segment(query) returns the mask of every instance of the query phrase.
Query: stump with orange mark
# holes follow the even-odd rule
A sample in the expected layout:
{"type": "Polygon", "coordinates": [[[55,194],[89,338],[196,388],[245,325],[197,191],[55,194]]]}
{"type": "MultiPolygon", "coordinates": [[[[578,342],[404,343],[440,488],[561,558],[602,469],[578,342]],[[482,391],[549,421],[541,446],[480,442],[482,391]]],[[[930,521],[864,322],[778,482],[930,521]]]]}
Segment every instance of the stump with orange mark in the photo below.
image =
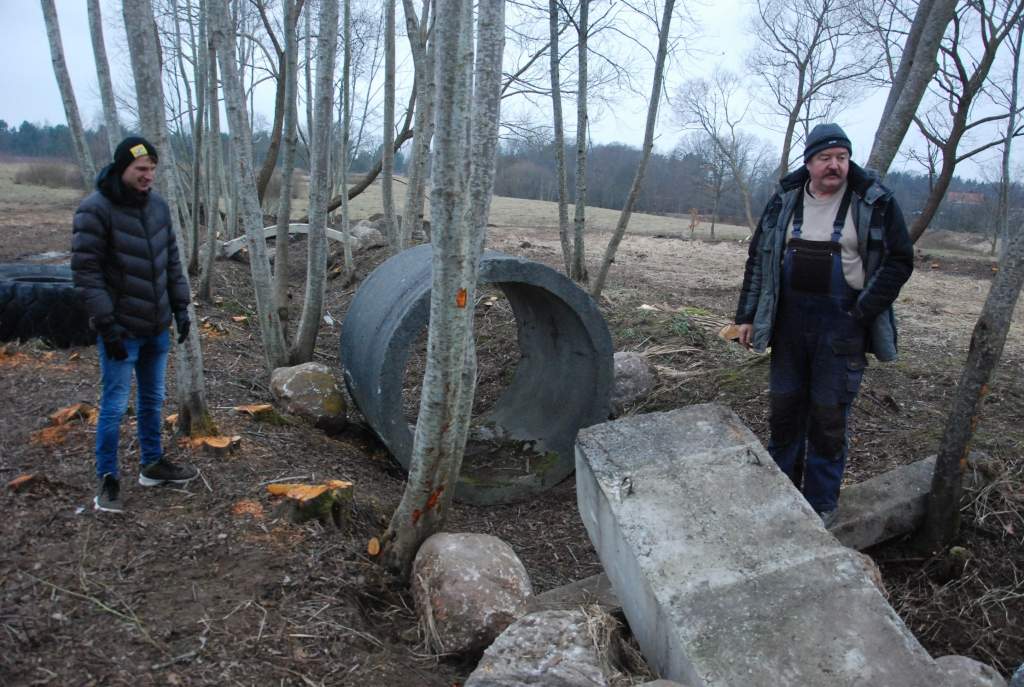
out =
{"type": "Polygon", "coordinates": [[[280,497],[281,501],[276,515],[286,517],[293,522],[300,523],[315,519],[325,525],[329,519],[340,529],[346,522],[353,491],[353,483],[341,480],[330,480],[319,484],[307,484],[283,483],[267,485],[267,491],[273,496],[280,497]]]}

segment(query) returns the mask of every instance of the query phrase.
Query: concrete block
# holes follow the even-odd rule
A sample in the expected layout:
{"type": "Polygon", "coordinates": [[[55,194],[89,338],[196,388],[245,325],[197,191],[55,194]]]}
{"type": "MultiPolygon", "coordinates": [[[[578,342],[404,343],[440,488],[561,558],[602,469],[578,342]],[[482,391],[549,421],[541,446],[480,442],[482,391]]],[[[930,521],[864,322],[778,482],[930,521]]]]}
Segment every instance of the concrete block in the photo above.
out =
{"type": "Polygon", "coordinates": [[[839,541],[852,548],[863,549],[913,531],[919,527],[925,516],[935,462],[935,455],[925,459],[899,467],[859,483],[842,488],[838,518],[830,530],[839,541]]]}
{"type": "Polygon", "coordinates": [[[699,687],[771,686],[832,687],[895,685],[902,687],[935,687],[945,684],[942,673],[867,577],[854,552],[842,545],[822,527],[819,519],[753,435],[730,410],[716,405],[699,405],[665,413],[633,416],[581,430],[577,443],[577,489],[580,514],[647,661],[665,678],[699,687]]]}

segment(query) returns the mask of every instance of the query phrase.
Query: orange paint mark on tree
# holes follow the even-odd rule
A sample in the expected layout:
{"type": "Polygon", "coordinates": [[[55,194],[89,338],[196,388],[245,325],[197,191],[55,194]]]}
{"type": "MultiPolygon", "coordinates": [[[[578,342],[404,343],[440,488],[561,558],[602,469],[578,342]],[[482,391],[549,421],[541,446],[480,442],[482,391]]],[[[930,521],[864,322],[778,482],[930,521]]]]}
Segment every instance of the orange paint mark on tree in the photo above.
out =
{"type": "Polygon", "coordinates": [[[438,502],[439,498],[441,494],[444,490],[444,486],[442,486],[437,489],[433,491],[428,499],[426,506],[427,510],[435,508],[438,502]]]}
{"type": "Polygon", "coordinates": [[[413,512],[412,517],[412,521],[414,525],[417,524],[422,514],[422,513],[419,509],[415,509],[413,512]]]}
{"type": "Polygon", "coordinates": [[[464,287],[458,290],[456,297],[456,306],[461,309],[466,308],[467,298],[467,291],[464,287]]]}

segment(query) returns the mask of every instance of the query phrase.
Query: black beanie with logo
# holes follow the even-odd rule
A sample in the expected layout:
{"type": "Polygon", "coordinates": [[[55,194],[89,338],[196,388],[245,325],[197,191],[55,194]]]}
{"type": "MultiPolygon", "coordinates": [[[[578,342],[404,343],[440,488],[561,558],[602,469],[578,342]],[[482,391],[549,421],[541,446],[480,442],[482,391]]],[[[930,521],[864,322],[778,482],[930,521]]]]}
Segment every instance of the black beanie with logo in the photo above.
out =
{"type": "Polygon", "coordinates": [[[115,150],[113,162],[110,170],[113,175],[120,177],[127,167],[131,165],[133,161],[141,157],[150,156],[154,163],[158,162],[158,154],[156,149],[147,139],[137,136],[129,136],[119,143],[115,150]]]}
{"type": "Polygon", "coordinates": [[[832,123],[816,125],[807,136],[803,157],[805,163],[809,161],[814,155],[829,148],[842,147],[852,154],[852,145],[847,135],[839,125],[832,123]]]}

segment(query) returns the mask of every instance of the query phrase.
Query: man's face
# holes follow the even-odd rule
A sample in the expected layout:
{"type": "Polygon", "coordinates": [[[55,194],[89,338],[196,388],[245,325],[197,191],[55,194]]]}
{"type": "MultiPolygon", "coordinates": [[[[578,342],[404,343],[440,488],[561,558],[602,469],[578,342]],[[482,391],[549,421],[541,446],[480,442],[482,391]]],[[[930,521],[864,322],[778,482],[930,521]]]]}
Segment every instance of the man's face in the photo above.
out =
{"type": "Polygon", "coordinates": [[[843,147],[833,147],[818,152],[811,159],[805,163],[810,174],[811,192],[817,195],[829,195],[838,191],[846,181],[849,169],[849,151],[843,147]]]}
{"type": "Polygon", "coordinates": [[[128,187],[140,192],[148,192],[154,181],[157,164],[153,161],[152,157],[147,155],[136,159],[126,168],[121,177],[124,184],[128,187]]]}

